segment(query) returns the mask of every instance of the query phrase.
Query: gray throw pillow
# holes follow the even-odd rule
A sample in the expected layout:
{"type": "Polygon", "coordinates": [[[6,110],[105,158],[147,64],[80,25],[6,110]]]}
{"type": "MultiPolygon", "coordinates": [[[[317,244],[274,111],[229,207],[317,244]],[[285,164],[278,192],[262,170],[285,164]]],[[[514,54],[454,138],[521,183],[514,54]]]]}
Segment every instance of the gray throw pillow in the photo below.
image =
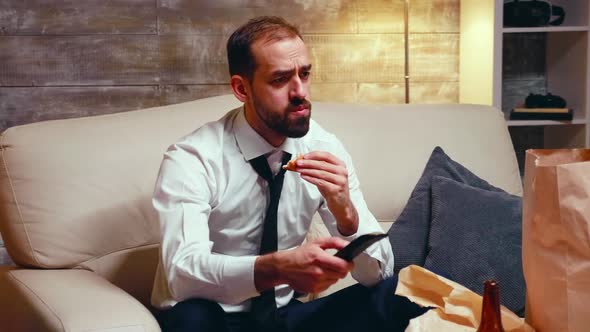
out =
{"type": "Polygon", "coordinates": [[[432,216],[427,255],[424,267],[434,271],[444,271],[447,277],[482,295],[484,280],[493,279],[499,282],[501,303],[514,312],[520,315],[524,315],[525,295],[525,282],[523,277],[521,248],[522,240],[522,198],[500,191],[490,191],[470,186],[444,177],[434,176],[432,180],[432,216]]]}
{"type": "Polygon", "coordinates": [[[452,160],[438,145],[432,152],[423,172],[414,189],[403,211],[391,227],[388,232],[395,260],[394,272],[398,273],[401,269],[409,265],[415,265],[424,266],[426,256],[431,217],[431,180],[433,176],[443,176],[471,186],[493,191],[502,191],[484,181],[460,164],[452,160]]]}

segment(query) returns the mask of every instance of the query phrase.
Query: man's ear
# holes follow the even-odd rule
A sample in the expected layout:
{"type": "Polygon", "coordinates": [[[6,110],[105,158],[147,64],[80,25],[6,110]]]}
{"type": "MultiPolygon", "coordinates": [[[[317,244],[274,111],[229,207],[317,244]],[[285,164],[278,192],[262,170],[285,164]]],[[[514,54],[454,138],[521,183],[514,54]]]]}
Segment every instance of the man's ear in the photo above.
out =
{"type": "Polygon", "coordinates": [[[230,80],[230,84],[233,92],[236,98],[242,102],[246,102],[248,98],[249,90],[247,84],[248,86],[248,81],[243,77],[239,75],[233,75],[230,80]]]}

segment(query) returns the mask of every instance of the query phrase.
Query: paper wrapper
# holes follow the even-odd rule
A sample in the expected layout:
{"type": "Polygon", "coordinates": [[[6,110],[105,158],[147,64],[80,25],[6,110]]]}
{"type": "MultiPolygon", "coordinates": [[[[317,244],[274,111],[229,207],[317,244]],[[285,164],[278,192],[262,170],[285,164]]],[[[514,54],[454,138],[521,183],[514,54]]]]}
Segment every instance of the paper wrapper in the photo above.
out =
{"type": "Polygon", "coordinates": [[[590,149],[569,149],[553,150],[526,150],[525,181],[523,203],[523,270],[527,288],[526,321],[538,330],[543,332],[590,331],[590,165],[590,149]]]}
{"type": "MultiPolygon", "coordinates": [[[[395,294],[406,297],[412,301],[422,306],[435,308],[420,316],[411,320],[405,332],[427,331],[448,332],[472,332],[476,331],[480,321],[483,298],[465,287],[418,266],[413,265],[400,270],[397,288],[395,294]]],[[[528,325],[520,318],[509,310],[502,306],[501,311],[503,328],[507,332],[534,332],[533,328],[528,325]]]]}

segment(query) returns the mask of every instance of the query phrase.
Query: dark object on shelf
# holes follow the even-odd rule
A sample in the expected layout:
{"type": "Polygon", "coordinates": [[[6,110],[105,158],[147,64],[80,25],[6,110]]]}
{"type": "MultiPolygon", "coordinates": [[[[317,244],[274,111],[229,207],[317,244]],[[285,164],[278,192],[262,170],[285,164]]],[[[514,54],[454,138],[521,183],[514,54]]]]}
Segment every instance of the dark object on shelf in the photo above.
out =
{"type": "Polygon", "coordinates": [[[510,120],[547,120],[570,121],[573,119],[573,110],[565,108],[514,108],[510,113],[510,120]]]}
{"type": "Polygon", "coordinates": [[[505,27],[538,27],[550,25],[558,26],[562,24],[565,18],[565,12],[562,7],[551,5],[549,1],[529,0],[512,0],[514,1],[504,3],[504,9],[503,22],[505,27]],[[553,16],[558,16],[553,20],[551,20],[553,16]]]}
{"type": "Polygon", "coordinates": [[[530,93],[525,100],[525,106],[528,108],[564,108],[568,105],[565,99],[559,96],[548,93],[545,95],[536,94],[530,93]]]}

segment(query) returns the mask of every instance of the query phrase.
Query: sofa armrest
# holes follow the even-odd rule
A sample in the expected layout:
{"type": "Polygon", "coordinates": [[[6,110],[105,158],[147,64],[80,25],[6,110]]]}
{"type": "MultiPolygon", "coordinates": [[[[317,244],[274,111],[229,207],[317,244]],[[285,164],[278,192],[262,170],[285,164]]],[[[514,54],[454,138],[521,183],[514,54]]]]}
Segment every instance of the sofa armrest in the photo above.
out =
{"type": "Polygon", "coordinates": [[[14,267],[0,267],[0,326],[7,331],[98,331],[121,332],[160,331],[158,324],[148,309],[128,294],[94,273],[86,270],[41,270],[21,269],[14,267]]]}

